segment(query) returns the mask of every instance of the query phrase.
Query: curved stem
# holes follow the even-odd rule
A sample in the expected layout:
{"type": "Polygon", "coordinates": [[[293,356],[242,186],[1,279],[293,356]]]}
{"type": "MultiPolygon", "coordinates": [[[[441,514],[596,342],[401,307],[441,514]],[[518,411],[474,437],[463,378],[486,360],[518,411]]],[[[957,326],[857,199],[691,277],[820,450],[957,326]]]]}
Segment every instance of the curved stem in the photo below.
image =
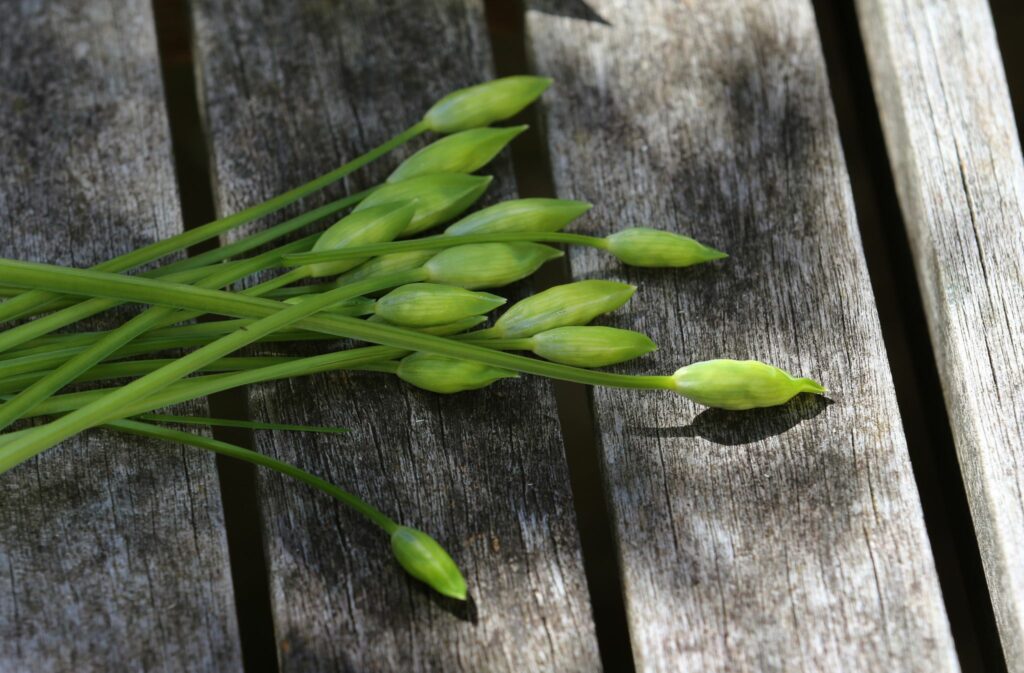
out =
{"type": "Polygon", "coordinates": [[[182,431],[133,420],[120,420],[105,423],[110,427],[127,433],[190,445],[268,468],[303,482],[327,494],[354,509],[389,535],[400,525],[360,498],[323,479],[283,461],[226,442],[182,431]]]}
{"type": "Polygon", "coordinates": [[[505,242],[537,242],[575,244],[603,249],[607,249],[607,243],[604,238],[560,232],[494,232],[496,233],[459,235],[438,235],[416,239],[350,247],[320,252],[309,252],[286,255],[283,262],[285,266],[301,266],[307,264],[381,255],[393,253],[426,250],[437,250],[467,244],[505,242]]]}

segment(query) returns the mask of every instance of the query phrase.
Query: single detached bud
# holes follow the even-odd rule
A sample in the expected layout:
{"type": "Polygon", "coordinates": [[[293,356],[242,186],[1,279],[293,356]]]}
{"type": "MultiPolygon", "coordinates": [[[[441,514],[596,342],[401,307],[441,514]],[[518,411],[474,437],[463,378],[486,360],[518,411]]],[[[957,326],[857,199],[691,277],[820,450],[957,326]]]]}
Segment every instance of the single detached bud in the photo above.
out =
{"type": "Polygon", "coordinates": [[[501,202],[470,214],[446,228],[445,235],[460,235],[503,232],[553,232],[561,230],[570,222],[588,211],[592,206],[588,203],[579,201],[545,198],[529,198],[501,202]]]}
{"type": "MultiPolygon", "coordinates": [[[[323,232],[312,247],[312,251],[316,252],[340,249],[346,247],[386,242],[393,240],[407,228],[417,210],[413,202],[384,203],[353,212],[340,220],[323,232]]],[[[368,258],[356,258],[327,262],[322,262],[309,265],[311,277],[321,277],[340,274],[365,262],[368,258]]]]}
{"type": "Polygon", "coordinates": [[[435,255],[437,251],[427,250],[392,253],[375,257],[338,278],[338,284],[347,283],[385,276],[418,268],[435,255]]]}
{"type": "Polygon", "coordinates": [[[376,304],[376,315],[393,324],[410,327],[426,327],[442,325],[473,316],[484,314],[504,304],[507,300],[494,294],[472,291],[458,287],[429,283],[412,283],[395,288],[379,299],[376,304]]]}
{"type": "Polygon", "coordinates": [[[472,128],[486,126],[513,116],[537,99],[551,85],[551,78],[532,76],[510,76],[454,91],[438,101],[424,114],[423,121],[431,131],[447,134],[472,128]]]}
{"type": "Polygon", "coordinates": [[[657,349],[656,344],[645,335],[634,331],[609,327],[595,326],[568,326],[545,331],[535,335],[530,339],[534,353],[550,361],[578,367],[600,367],[620,363],[640,356],[657,349]]]}
{"type": "Polygon", "coordinates": [[[482,388],[500,379],[517,377],[517,373],[482,364],[423,352],[410,355],[402,359],[396,373],[403,380],[415,386],[434,392],[447,394],[482,388]]]}
{"type": "Polygon", "coordinates": [[[458,567],[451,557],[433,538],[419,530],[400,525],[391,535],[391,548],[396,559],[406,572],[428,585],[440,594],[462,601],[467,599],[467,584],[458,567]]]}
{"type": "Polygon", "coordinates": [[[727,257],[727,254],[704,245],[688,237],[666,231],[640,227],[622,230],[605,238],[610,252],[623,262],[631,266],[648,267],[684,267],[727,257]]]}
{"type": "Polygon", "coordinates": [[[562,252],[552,247],[534,243],[485,243],[456,246],[441,251],[423,265],[430,281],[472,289],[500,287],[529,276],[545,262],[563,256],[562,252]]]}
{"type": "Polygon", "coordinates": [[[418,151],[402,162],[387,179],[388,184],[424,175],[439,173],[472,173],[490,162],[509,142],[529,127],[525,125],[504,128],[480,128],[463,131],[440,139],[418,151]]]}
{"type": "Polygon", "coordinates": [[[408,236],[419,232],[457,216],[471,206],[484,192],[492,180],[492,176],[480,176],[457,173],[440,173],[417,177],[385,185],[373,192],[356,207],[355,213],[383,203],[413,201],[416,205],[416,212],[401,235],[408,236]]]}
{"type": "Polygon", "coordinates": [[[518,338],[531,336],[541,332],[564,326],[585,325],[598,316],[616,309],[626,303],[636,290],[635,286],[612,281],[598,280],[585,280],[553,287],[519,301],[508,309],[488,332],[495,338],[518,338]]]}
{"type": "Polygon", "coordinates": [[[694,401],[706,406],[731,410],[739,410],[780,405],[802,392],[825,393],[824,386],[808,378],[797,378],[776,367],[754,360],[741,361],[725,359],[718,359],[691,364],[676,371],[672,377],[676,392],[694,401]]]}

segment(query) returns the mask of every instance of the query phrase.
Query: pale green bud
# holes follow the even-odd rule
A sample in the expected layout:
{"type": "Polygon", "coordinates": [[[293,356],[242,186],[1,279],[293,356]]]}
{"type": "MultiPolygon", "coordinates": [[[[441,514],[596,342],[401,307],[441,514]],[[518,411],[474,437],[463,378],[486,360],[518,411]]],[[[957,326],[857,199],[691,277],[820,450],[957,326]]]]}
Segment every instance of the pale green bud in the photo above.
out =
{"type": "Polygon", "coordinates": [[[376,304],[376,315],[393,324],[409,327],[426,327],[442,325],[473,316],[484,314],[506,303],[504,298],[490,293],[476,292],[458,287],[428,283],[412,283],[395,288],[379,299],[376,304]]]}
{"type": "Polygon", "coordinates": [[[428,585],[440,594],[462,601],[466,600],[467,594],[466,582],[458,567],[451,557],[433,538],[419,530],[404,526],[400,526],[391,533],[391,548],[396,559],[406,572],[428,585]]]}
{"type": "MultiPolygon", "coordinates": [[[[415,327],[406,329],[412,329],[418,332],[438,336],[449,336],[465,332],[488,320],[486,316],[471,316],[457,321],[441,325],[426,327],[415,327]]],[[[392,324],[375,314],[366,319],[370,321],[387,324],[392,324]]]]}
{"type": "Polygon", "coordinates": [[[623,362],[653,351],[657,348],[653,341],[645,335],[634,331],[616,328],[599,326],[568,326],[548,330],[535,335],[530,339],[534,353],[550,361],[578,367],[602,367],[623,362]]]}
{"type": "Polygon", "coordinates": [[[504,201],[472,213],[447,227],[444,233],[448,235],[460,235],[505,232],[553,232],[561,230],[570,222],[591,209],[591,204],[579,201],[545,198],[528,198],[524,199],[504,201]]]}
{"type": "Polygon", "coordinates": [[[447,134],[476,127],[482,127],[512,117],[539,97],[553,83],[550,78],[520,75],[501,78],[454,91],[436,102],[423,117],[423,121],[431,131],[447,134]]]}
{"type": "Polygon", "coordinates": [[[440,173],[472,173],[488,163],[512,140],[529,127],[525,125],[502,128],[480,128],[463,131],[440,139],[416,152],[401,163],[387,179],[388,184],[424,175],[440,173]]]}
{"type": "Polygon", "coordinates": [[[670,232],[641,227],[626,229],[606,237],[607,249],[620,260],[628,265],[642,267],[684,267],[727,257],[727,254],[704,245],[691,238],[670,232]]]}
{"type": "Polygon", "coordinates": [[[739,410],[782,405],[800,392],[825,393],[824,386],[808,378],[797,378],[778,368],[758,361],[750,360],[743,361],[724,359],[718,359],[691,364],[676,371],[672,376],[675,392],[706,406],[731,410],[739,410]]]}
{"type": "Polygon", "coordinates": [[[421,176],[385,185],[374,191],[355,208],[356,212],[384,203],[411,201],[415,202],[416,212],[401,235],[408,236],[422,231],[459,215],[473,204],[484,192],[492,180],[492,176],[480,176],[457,173],[441,173],[421,176]]]}
{"type": "MultiPolygon", "coordinates": [[[[340,249],[346,247],[386,242],[393,240],[407,228],[416,211],[416,206],[411,202],[400,202],[396,203],[384,203],[353,212],[340,220],[323,232],[312,247],[312,251],[317,252],[340,249]]],[[[321,277],[340,274],[365,262],[368,258],[355,258],[328,262],[322,262],[309,265],[311,277],[321,277]]]]}
{"type": "Polygon", "coordinates": [[[504,286],[528,276],[549,260],[561,257],[564,253],[552,247],[534,243],[485,243],[456,246],[441,251],[423,265],[429,276],[429,281],[472,289],[504,286]]]}
{"type": "Polygon", "coordinates": [[[373,258],[338,278],[338,283],[348,283],[386,276],[418,268],[435,255],[437,251],[429,250],[419,250],[403,252],[391,253],[373,258]]]}
{"type": "Polygon", "coordinates": [[[524,299],[511,306],[496,322],[489,332],[493,336],[501,338],[517,338],[531,336],[541,332],[564,326],[585,325],[598,316],[616,309],[626,303],[636,290],[635,286],[612,281],[598,280],[586,280],[553,287],[524,299]]]}
{"type": "Polygon", "coordinates": [[[403,380],[415,386],[434,392],[447,394],[482,388],[500,379],[518,377],[515,372],[497,368],[476,362],[463,360],[422,352],[409,355],[401,360],[396,373],[403,380]]]}

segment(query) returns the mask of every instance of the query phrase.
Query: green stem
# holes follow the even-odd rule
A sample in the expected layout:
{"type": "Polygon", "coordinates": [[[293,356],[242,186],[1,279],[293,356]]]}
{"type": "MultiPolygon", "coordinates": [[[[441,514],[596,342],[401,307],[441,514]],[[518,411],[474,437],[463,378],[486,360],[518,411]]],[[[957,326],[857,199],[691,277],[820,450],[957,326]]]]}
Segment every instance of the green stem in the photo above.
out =
{"type": "Polygon", "coordinates": [[[284,266],[294,266],[364,257],[370,257],[393,253],[441,249],[462,245],[480,243],[509,242],[539,242],[572,244],[607,249],[607,241],[603,238],[560,232],[495,232],[495,233],[461,235],[439,235],[410,240],[349,247],[327,251],[292,254],[284,256],[284,266]]]}
{"type": "MultiPolygon", "coordinates": [[[[227,231],[277,211],[296,201],[337,181],[428,130],[427,126],[421,121],[359,157],[317,178],[261,203],[239,212],[137,249],[94,266],[94,271],[119,272],[133,268],[215,237],[227,231]]],[[[4,321],[24,310],[29,309],[56,298],[57,294],[35,291],[30,291],[7,300],[0,307],[0,321],[4,321]]]]}
{"type": "Polygon", "coordinates": [[[360,498],[323,479],[283,461],[231,444],[203,436],[133,420],[119,420],[104,424],[115,429],[135,435],[160,439],[193,446],[268,468],[301,481],[327,494],[354,509],[389,535],[400,525],[360,498]]]}

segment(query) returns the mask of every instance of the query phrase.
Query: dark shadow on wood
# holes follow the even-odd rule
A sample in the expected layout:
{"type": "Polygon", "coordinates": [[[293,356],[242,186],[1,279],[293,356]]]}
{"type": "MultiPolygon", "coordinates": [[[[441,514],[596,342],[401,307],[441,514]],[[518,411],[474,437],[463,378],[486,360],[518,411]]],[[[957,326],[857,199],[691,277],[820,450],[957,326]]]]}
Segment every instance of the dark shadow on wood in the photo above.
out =
{"type": "Polygon", "coordinates": [[[857,217],[911,460],[942,591],[962,671],[1006,671],[1005,664],[953,440],[908,241],[889,164],[853,1],[813,0],[842,141],[852,186],[857,217]]]}
{"type": "MultiPolygon", "coordinates": [[[[216,460],[221,492],[244,669],[248,673],[277,673],[277,654],[256,486],[256,473],[254,465],[218,455],[216,460]]],[[[185,229],[191,229],[216,218],[207,150],[201,125],[193,71],[187,0],[154,0],[153,4],[177,179],[185,229]]],[[[219,393],[208,398],[210,413],[215,417],[248,420],[247,395],[243,389],[219,393]]],[[[252,432],[242,429],[217,427],[212,432],[214,438],[248,448],[253,446],[252,432]]],[[[216,247],[219,241],[214,239],[189,248],[189,254],[194,255],[216,247]]]]}
{"type": "MultiPolygon", "coordinates": [[[[599,448],[596,435],[589,388],[555,380],[553,384],[571,483],[576,518],[603,670],[627,673],[635,669],[623,600],[618,557],[604,491],[599,448]]],[[[508,123],[529,124],[530,128],[510,146],[518,192],[521,197],[556,197],[542,117],[536,106],[532,106],[508,123]]],[[[532,72],[526,55],[525,34],[525,8],[521,0],[484,0],[497,76],[532,72]]],[[[572,281],[567,262],[563,259],[558,262],[545,265],[536,276],[539,289],[572,281]]],[[[530,8],[568,16],[577,16],[543,8],[549,5],[582,7],[591,13],[577,18],[607,23],[582,2],[542,2],[530,0],[530,8]]]]}
{"type": "Polygon", "coordinates": [[[582,0],[526,0],[526,8],[553,15],[583,20],[608,25],[612,25],[600,15],[587,3],[582,0]]]}
{"type": "Polygon", "coordinates": [[[1024,127],[1024,40],[1019,39],[1024,32],[1024,4],[1018,0],[990,0],[990,5],[1013,107],[1019,137],[1024,127]]]}

